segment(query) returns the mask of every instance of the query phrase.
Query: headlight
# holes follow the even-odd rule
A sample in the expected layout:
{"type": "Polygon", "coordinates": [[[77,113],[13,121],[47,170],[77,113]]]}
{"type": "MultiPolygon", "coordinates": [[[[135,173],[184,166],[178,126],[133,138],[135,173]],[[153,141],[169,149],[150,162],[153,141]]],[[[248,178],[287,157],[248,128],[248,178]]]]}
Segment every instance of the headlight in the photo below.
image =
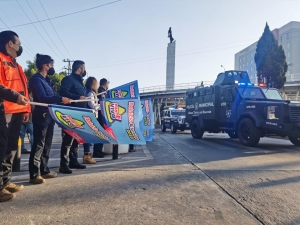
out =
{"type": "Polygon", "coordinates": [[[276,117],[276,113],[277,107],[275,106],[268,106],[267,111],[267,119],[273,120],[276,119],[280,119],[276,117]]]}

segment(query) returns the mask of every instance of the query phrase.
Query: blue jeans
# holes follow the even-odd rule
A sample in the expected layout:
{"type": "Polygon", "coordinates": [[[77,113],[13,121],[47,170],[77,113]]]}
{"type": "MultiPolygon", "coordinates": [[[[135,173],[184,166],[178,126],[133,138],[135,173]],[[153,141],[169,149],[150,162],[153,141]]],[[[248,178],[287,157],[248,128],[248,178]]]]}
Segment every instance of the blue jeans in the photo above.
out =
{"type": "Polygon", "coordinates": [[[30,136],[30,140],[29,140],[32,148],[33,142],[33,124],[31,123],[23,123],[21,127],[21,131],[20,135],[22,143],[21,148],[21,149],[25,149],[24,142],[24,140],[26,133],[29,133],[30,136]]]}
{"type": "Polygon", "coordinates": [[[90,148],[91,144],[90,143],[87,143],[83,144],[84,149],[84,153],[90,153],[90,148]]]}

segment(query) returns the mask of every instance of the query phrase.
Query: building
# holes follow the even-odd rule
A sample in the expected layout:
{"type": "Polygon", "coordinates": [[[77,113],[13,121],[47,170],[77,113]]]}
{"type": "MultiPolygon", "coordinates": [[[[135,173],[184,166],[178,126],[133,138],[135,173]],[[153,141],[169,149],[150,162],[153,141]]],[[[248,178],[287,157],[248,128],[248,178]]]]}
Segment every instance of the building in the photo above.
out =
{"type": "MultiPolygon", "coordinates": [[[[272,32],[277,40],[279,45],[282,45],[285,52],[287,64],[289,65],[288,70],[286,74],[287,79],[287,83],[300,82],[300,22],[296,22],[292,21],[278,29],[274,29],[272,32]]],[[[256,67],[254,59],[256,49],[257,41],[239,52],[235,54],[235,70],[242,70],[247,71],[250,77],[251,82],[257,84],[257,78],[256,67]]]]}

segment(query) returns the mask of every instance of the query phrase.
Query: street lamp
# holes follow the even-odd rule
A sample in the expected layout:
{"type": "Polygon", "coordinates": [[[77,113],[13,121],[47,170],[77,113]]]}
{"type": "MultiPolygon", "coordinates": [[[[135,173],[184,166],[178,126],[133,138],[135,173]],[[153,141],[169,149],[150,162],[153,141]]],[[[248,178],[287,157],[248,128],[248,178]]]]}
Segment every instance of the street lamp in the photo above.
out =
{"type": "Polygon", "coordinates": [[[220,66],[224,68],[224,73],[225,71],[225,67],[223,67],[223,65],[220,66]]]}

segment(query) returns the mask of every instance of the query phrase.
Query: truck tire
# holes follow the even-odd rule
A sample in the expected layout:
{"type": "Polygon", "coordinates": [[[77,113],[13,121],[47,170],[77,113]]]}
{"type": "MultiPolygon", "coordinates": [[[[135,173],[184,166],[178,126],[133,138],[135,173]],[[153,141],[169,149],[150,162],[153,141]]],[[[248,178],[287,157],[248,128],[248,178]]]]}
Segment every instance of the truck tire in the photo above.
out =
{"type": "Polygon", "coordinates": [[[166,128],[164,122],[162,122],[161,125],[161,131],[164,132],[166,131],[166,128]]]}
{"type": "Polygon", "coordinates": [[[254,125],[251,119],[245,118],[246,119],[242,119],[238,126],[238,136],[240,141],[243,145],[250,146],[256,146],[258,143],[260,139],[261,135],[261,130],[254,125]]]}
{"type": "Polygon", "coordinates": [[[176,133],[177,132],[177,128],[175,127],[173,123],[171,123],[171,131],[172,133],[176,133]]]}
{"type": "Polygon", "coordinates": [[[293,136],[289,136],[289,140],[296,146],[300,146],[300,138],[298,137],[293,136]]]}
{"type": "Polygon", "coordinates": [[[233,131],[227,131],[227,135],[228,134],[230,138],[234,139],[238,138],[238,136],[237,132],[233,131]]]}
{"type": "Polygon", "coordinates": [[[201,139],[204,133],[204,132],[203,128],[202,130],[200,124],[198,120],[193,120],[191,126],[191,133],[194,139],[201,139]]]}
{"type": "Polygon", "coordinates": [[[183,129],[181,129],[181,131],[186,131],[183,129]]]}

